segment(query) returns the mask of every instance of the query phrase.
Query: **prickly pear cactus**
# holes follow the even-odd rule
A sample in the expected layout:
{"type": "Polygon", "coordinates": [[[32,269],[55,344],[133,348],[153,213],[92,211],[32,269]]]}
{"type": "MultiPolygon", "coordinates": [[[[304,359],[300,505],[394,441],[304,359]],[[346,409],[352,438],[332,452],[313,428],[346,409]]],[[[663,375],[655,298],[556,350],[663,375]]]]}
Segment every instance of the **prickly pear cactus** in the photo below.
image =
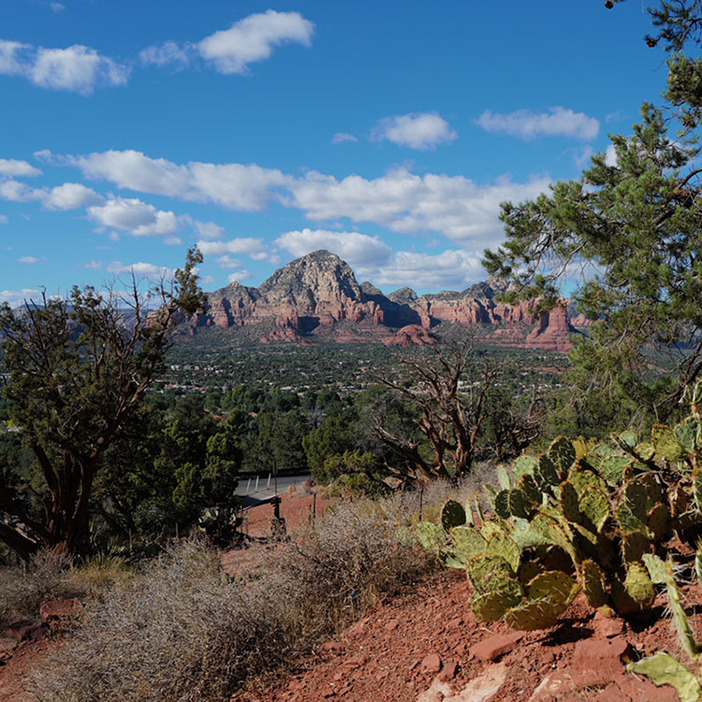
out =
{"type": "Polygon", "coordinates": [[[696,676],[685,666],[667,653],[659,652],[652,656],[628,664],[627,669],[632,672],[648,676],[657,686],[672,685],[678,692],[681,702],[698,702],[702,697],[702,688],[696,676]]]}

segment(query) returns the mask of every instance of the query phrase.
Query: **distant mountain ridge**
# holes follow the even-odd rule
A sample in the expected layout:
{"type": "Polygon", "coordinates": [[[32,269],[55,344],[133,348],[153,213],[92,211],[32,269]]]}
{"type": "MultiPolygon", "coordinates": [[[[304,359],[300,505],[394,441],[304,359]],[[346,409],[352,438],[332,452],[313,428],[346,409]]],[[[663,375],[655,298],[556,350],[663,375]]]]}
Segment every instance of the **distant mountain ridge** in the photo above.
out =
{"type": "Polygon", "coordinates": [[[494,344],[537,348],[565,353],[572,347],[571,335],[578,332],[569,321],[566,300],[537,318],[534,301],[512,305],[496,302],[495,297],[506,289],[505,284],[492,278],[472,286],[461,292],[449,291],[419,296],[410,288],[403,288],[387,295],[368,282],[359,284],[350,266],[336,255],[325,250],[319,250],[297,259],[278,270],[258,288],[233,283],[208,295],[208,303],[205,312],[186,322],[188,330],[196,335],[216,326],[251,342],[305,342],[316,338],[347,342],[361,342],[393,344],[431,344],[444,334],[461,332],[463,327],[470,327],[475,335],[488,335],[494,344]]]}

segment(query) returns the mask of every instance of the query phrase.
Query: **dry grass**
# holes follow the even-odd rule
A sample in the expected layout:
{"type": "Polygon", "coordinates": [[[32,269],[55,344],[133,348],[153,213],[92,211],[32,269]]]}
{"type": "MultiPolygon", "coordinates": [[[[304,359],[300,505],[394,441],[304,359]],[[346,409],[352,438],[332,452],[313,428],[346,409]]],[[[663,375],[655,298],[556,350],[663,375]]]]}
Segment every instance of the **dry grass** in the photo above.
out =
{"type": "Polygon", "coordinates": [[[69,558],[48,549],[40,552],[27,564],[0,567],[0,629],[19,620],[33,620],[38,619],[41,605],[50,600],[74,597],[87,598],[98,598],[118,581],[126,579],[131,576],[123,560],[116,558],[96,558],[84,564],[73,564],[69,558]]]}
{"type": "Polygon", "coordinates": [[[314,529],[269,560],[251,577],[233,581],[220,571],[218,555],[200,541],[177,542],[166,554],[150,562],[138,576],[113,588],[102,600],[89,606],[78,633],[31,680],[32,690],[39,700],[224,700],[250,677],[282,665],[310,649],[385,595],[418,578],[434,566],[424,553],[411,543],[398,538],[398,529],[409,524],[419,503],[417,495],[405,495],[382,501],[361,501],[336,506],[314,529]]]}

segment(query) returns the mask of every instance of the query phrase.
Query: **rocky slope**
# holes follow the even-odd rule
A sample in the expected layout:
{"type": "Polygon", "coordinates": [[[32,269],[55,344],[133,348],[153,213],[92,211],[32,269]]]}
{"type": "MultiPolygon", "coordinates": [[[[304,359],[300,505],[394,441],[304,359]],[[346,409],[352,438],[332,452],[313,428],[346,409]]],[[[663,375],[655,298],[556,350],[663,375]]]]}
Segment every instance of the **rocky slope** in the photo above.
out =
{"type": "Polygon", "coordinates": [[[570,322],[566,300],[547,313],[536,314],[533,301],[512,305],[496,302],[495,297],[505,289],[499,282],[491,279],[460,292],[447,291],[419,297],[411,288],[404,288],[386,296],[369,282],[358,283],[351,268],[335,254],[323,250],[311,253],[290,263],[276,272],[257,289],[234,283],[208,295],[207,311],[189,322],[190,331],[195,334],[209,327],[218,327],[260,342],[299,341],[314,337],[327,338],[342,342],[369,342],[404,345],[432,343],[450,330],[469,328],[476,334],[489,336],[492,343],[566,352],[572,345],[571,336],[577,332],[570,322]]]}

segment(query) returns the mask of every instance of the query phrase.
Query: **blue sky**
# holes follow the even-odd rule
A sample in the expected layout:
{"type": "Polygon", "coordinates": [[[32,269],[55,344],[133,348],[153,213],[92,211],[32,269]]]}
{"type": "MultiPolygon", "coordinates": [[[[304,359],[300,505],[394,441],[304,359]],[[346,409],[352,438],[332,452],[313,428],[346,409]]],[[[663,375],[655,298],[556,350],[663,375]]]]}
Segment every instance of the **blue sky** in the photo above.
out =
{"type": "Polygon", "coordinates": [[[357,1],[350,3],[304,0],[290,4],[209,0],[14,0],[0,4],[0,299],[17,302],[44,286],[50,294],[68,292],[73,284],[99,286],[130,275],[154,276],[181,265],[188,247],[198,243],[206,258],[200,272],[205,290],[214,290],[234,280],[257,286],[282,264],[319,247],[332,250],[350,263],[360,281],[369,280],[386,292],[407,285],[421,292],[463,288],[486,277],[479,263],[483,248],[496,246],[504,237],[497,217],[500,201],[533,198],[556,179],[576,177],[593,152],[607,150],[609,133],[629,133],[643,99],[657,100],[665,82],[665,55],[647,48],[642,38],[651,26],[640,2],[631,0],[608,11],[601,0],[563,0],[483,2],[357,1]]]}

